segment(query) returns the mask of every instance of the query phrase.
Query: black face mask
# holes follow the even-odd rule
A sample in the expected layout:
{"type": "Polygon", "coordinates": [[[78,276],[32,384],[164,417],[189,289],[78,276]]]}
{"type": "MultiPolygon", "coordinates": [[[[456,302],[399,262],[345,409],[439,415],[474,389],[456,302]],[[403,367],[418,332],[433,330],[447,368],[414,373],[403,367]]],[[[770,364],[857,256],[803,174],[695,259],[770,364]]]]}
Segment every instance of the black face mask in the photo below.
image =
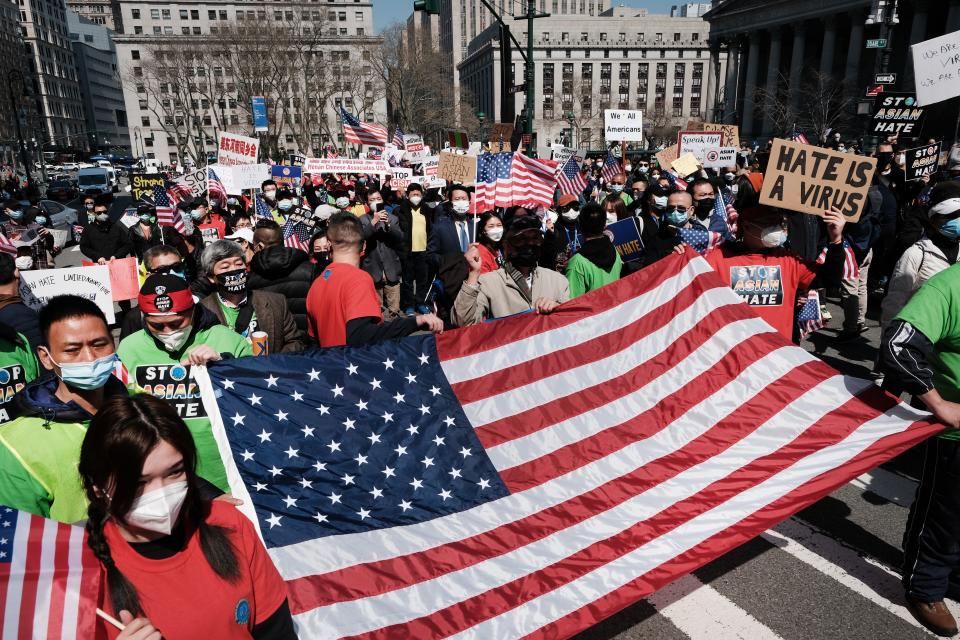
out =
{"type": "Polygon", "coordinates": [[[713,210],[715,203],[715,198],[706,198],[708,199],[701,200],[696,203],[696,212],[699,217],[706,217],[713,210]]]}
{"type": "Polygon", "coordinates": [[[216,276],[218,291],[222,294],[238,294],[246,291],[247,283],[247,273],[246,269],[237,269],[232,271],[221,273],[216,276]]]}
{"type": "Polygon", "coordinates": [[[528,245],[519,249],[515,249],[510,258],[511,263],[518,267],[526,267],[531,268],[536,266],[540,260],[541,248],[539,245],[528,245]]]}
{"type": "Polygon", "coordinates": [[[328,252],[324,251],[318,251],[313,253],[313,257],[316,263],[323,265],[329,263],[329,259],[328,252]]]}

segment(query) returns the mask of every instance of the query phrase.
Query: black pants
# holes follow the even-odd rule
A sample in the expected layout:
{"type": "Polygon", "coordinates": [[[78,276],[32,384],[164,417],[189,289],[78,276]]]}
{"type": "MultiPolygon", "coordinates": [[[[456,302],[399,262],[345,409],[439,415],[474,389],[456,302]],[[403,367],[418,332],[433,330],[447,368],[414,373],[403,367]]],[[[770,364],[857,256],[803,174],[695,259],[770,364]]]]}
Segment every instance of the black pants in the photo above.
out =
{"type": "Polygon", "coordinates": [[[404,257],[403,264],[403,275],[401,285],[401,296],[400,305],[403,310],[423,304],[430,284],[430,272],[426,252],[413,252],[404,257]]]}
{"type": "Polygon", "coordinates": [[[923,468],[915,500],[911,506],[903,541],[904,554],[903,585],[909,595],[923,602],[936,602],[944,598],[953,573],[960,567],[960,441],[933,437],[926,441],[923,468]]]}

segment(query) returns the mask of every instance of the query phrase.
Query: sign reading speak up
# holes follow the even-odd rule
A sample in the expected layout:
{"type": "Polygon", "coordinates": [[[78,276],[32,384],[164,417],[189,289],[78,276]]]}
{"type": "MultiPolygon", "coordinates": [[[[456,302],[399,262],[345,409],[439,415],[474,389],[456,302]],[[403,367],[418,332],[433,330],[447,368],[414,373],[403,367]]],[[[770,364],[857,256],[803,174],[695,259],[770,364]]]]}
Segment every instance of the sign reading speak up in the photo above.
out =
{"type": "Polygon", "coordinates": [[[822,216],[827,211],[834,207],[841,211],[848,222],[856,222],[862,214],[868,191],[876,165],[876,159],[845,153],[841,153],[775,138],[772,148],[760,195],[760,204],[822,216]]]}

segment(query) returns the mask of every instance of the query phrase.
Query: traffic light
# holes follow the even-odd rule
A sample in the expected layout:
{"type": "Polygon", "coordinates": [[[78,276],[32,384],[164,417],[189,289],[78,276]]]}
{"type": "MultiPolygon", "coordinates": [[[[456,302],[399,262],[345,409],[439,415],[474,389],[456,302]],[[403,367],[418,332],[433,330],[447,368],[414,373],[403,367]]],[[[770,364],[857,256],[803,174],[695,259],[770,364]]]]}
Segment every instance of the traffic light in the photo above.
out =
{"type": "Polygon", "coordinates": [[[440,0],[414,0],[414,11],[425,11],[429,14],[438,15],[440,14],[440,0]]]}

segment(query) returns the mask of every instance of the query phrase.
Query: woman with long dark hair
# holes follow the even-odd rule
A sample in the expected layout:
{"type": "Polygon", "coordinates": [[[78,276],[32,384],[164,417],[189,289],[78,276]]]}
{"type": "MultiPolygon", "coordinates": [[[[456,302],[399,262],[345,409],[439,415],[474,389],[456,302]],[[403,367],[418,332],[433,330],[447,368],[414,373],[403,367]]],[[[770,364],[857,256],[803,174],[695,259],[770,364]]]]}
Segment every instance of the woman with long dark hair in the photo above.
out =
{"type": "Polygon", "coordinates": [[[87,530],[89,545],[104,567],[108,591],[103,607],[127,627],[121,632],[105,624],[108,637],[120,640],[200,638],[248,638],[274,640],[296,638],[288,604],[286,587],[250,523],[237,509],[223,502],[206,502],[199,497],[195,445],[186,425],[169,403],[145,394],[111,398],[91,422],[81,448],[79,470],[89,503],[87,530]]]}
{"type": "Polygon", "coordinates": [[[503,266],[502,238],[503,234],[503,222],[499,215],[492,211],[488,211],[479,216],[476,235],[482,263],[481,274],[495,271],[503,266]]]}

